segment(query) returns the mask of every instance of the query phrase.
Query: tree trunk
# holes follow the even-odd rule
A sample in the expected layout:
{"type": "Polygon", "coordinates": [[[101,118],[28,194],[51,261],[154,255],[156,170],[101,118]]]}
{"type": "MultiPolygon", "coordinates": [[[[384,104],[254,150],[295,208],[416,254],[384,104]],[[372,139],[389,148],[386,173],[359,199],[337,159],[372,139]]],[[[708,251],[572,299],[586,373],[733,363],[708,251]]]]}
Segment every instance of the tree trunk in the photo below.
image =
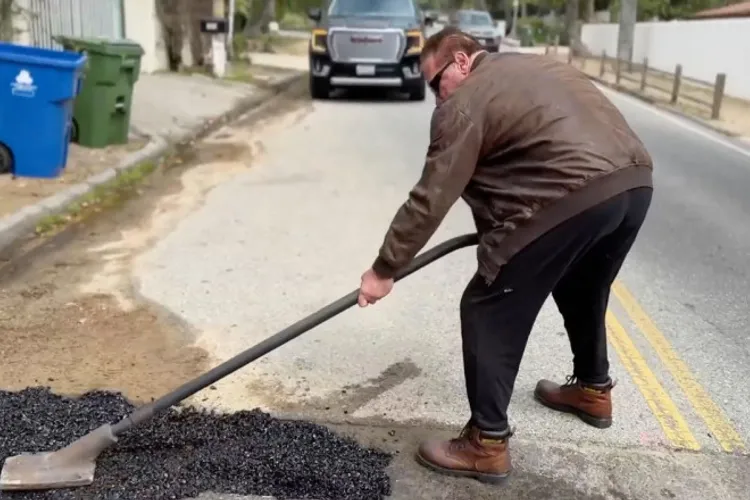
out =
{"type": "Polygon", "coordinates": [[[200,23],[201,19],[213,17],[213,7],[211,3],[204,0],[182,0],[187,7],[188,14],[186,20],[187,26],[188,24],[190,48],[194,66],[203,66],[205,62],[205,57],[207,45],[206,35],[200,32],[200,23]]]}
{"type": "Polygon", "coordinates": [[[513,21],[513,4],[512,0],[504,0],[504,8],[505,28],[505,32],[504,36],[507,36],[511,33],[513,21]]]}
{"type": "Polygon", "coordinates": [[[595,11],[595,0],[586,0],[586,22],[590,23],[594,21],[595,11]]]}
{"type": "Polygon", "coordinates": [[[14,0],[0,0],[0,40],[5,41],[13,41],[14,37],[14,29],[13,22],[15,8],[14,0]]]}
{"type": "Polygon", "coordinates": [[[181,0],[156,0],[156,10],[162,29],[162,35],[165,45],[169,69],[172,71],[178,71],[182,63],[182,49],[184,41],[184,32],[180,6],[181,0]]]}
{"type": "Polygon", "coordinates": [[[243,13],[245,17],[245,23],[242,32],[243,36],[248,37],[254,36],[253,29],[255,28],[253,20],[254,4],[254,0],[247,0],[247,4],[246,9],[243,13]]]}
{"type": "Polygon", "coordinates": [[[273,6],[275,10],[275,4],[274,0],[264,0],[263,9],[258,17],[254,18],[253,13],[255,10],[253,7],[253,1],[251,0],[248,7],[248,20],[243,33],[246,37],[257,37],[267,31],[268,20],[271,14],[270,10],[273,6]]]}
{"type": "Polygon", "coordinates": [[[621,0],[619,17],[618,40],[617,56],[620,61],[632,61],[634,41],[635,27],[637,19],[637,0],[621,0]]]}
{"type": "Polygon", "coordinates": [[[275,15],[276,7],[275,0],[265,0],[264,8],[260,17],[250,28],[250,36],[256,36],[268,33],[268,25],[271,21],[275,20],[276,14],[275,15]]]}
{"type": "Polygon", "coordinates": [[[580,46],[580,42],[578,29],[579,7],[579,0],[566,0],[565,19],[565,28],[568,39],[568,44],[569,50],[573,51],[576,55],[580,46]]]}

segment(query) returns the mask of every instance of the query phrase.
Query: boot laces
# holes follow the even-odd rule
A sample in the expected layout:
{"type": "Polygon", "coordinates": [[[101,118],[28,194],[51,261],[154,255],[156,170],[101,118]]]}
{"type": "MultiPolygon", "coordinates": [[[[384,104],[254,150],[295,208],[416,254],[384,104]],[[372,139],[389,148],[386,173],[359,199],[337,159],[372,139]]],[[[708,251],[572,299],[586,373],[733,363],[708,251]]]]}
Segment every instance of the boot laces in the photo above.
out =
{"type": "Polygon", "coordinates": [[[470,442],[470,433],[472,429],[471,423],[469,421],[463,428],[457,437],[450,440],[450,448],[455,451],[463,450],[467,447],[470,442]]]}
{"type": "Polygon", "coordinates": [[[568,375],[570,376],[566,376],[566,381],[564,385],[563,383],[563,387],[571,387],[577,384],[578,382],[577,376],[573,375],[568,375]]]}

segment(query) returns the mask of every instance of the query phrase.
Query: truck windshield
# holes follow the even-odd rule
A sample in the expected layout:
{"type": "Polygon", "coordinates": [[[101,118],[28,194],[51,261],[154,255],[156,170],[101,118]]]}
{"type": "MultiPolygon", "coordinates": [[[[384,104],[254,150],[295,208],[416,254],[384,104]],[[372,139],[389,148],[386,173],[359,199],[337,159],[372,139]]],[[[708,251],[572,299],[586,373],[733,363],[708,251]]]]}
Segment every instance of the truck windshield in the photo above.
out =
{"type": "Polygon", "coordinates": [[[357,16],[361,15],[368,16],[415,16],[414,8],[410,0],[334,0],[329,11],[329,16],[357,16]]]}
{"type": "Polygon", "coordinates": [[[483,13],[461,13],[460,17],[460,21],[462,24],[478,26],[484,26],[493,25],[492,20],[489,14],[483,13]]]}

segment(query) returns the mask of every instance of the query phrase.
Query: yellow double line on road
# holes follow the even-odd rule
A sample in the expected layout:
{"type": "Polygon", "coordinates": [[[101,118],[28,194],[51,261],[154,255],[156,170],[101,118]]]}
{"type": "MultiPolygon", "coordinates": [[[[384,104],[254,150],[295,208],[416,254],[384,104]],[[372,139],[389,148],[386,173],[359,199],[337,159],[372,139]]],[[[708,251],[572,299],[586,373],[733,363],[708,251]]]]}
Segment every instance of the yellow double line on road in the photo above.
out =
{"type": "MultiPolygon", "coordinates": [[[[612,291],[630,318],[645,338],[682,390],[698,416],[699,415],[725,452],[745,452],[745,445],[739,434],[719,407],[712,400],[706,391],[692,374],[686,364],[673,349],[666,337],[662,334],[625,286],[617,280],[613,285],[612,291]]],[[[662,427],[668,439],[677,447],[698,451],[701,447],[674,402],[653,373],[622,325],[612,313],[607,311],[607,325],[610,341],[662,427]]]]}

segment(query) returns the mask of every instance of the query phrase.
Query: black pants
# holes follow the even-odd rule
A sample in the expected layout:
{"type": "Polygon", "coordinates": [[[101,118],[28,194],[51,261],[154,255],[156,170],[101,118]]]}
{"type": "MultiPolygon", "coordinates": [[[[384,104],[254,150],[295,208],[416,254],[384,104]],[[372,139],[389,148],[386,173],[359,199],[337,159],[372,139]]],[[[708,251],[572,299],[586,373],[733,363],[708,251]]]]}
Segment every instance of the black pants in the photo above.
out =
{"type": "Polygon", "coordinates": [[[651,188],[640,188],[623,193],[587,210],[552,229],[519,252],[504,266],[494,282],[488,286],[482,277],[475,275],[465,290],[460,307],[465,377],[473,424],[486,431],[503,431],[507,429],[507,410],[520,364],[531,331],[541,307],[551,293],[564,320],[573,355],[574,375],[583,382],[602,383],[609,379],[605,318],[611,286],[636,238],[650,205],[652,193],[651,188]]]}

